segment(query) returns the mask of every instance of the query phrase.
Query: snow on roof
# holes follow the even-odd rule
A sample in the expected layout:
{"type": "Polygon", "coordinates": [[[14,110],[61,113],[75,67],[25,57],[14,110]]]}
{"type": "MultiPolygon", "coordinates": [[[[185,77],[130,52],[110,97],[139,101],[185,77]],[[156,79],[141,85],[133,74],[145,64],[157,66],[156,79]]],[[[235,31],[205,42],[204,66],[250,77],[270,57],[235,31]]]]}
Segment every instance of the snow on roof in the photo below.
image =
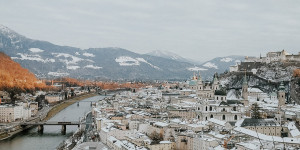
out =
{"type": "Polygon", "coordinates": [[[181,122],[181,120],[177,118],[175,119],[170,120],[170,122],[179,123],[181,122]]]}
{"type": "Polygon", "coordinates": [[[237,143],[237,145],[240,145],[244,147],[250,149],[254,149],[252,150],[256,149],[260,149],[260,146],[256,144],[252,143],[254,142],[253,141],[249,142],[245,143],[246,142],[237,143]]]}
{"type": "Polygon", "coordinates": [[[197,124],[188,124],[188,126],[194,128],[201,127],[205,127],[205,125],[197,124]]]}
{"type": "Polygon", "coordinates": [[[240,127],[243,122],[244,122],[244,118],[239,120],[235,123],[236,128],[237,127],[240,127]]]}
{"type": "Polygon", "coordinates": [[[262,93],[263,93],[260,89],[256,88],[254,88],[250,87],[249,89],[248,87],[248,92],[262,93]]]}
{"type": "Polygon", "coordinates": [[[160,144],[171,144],[173,142],[167,141],[160,141],[160,144]]]}
{"type": "Polygon", "coordinates": [[[224,121],[219,120],[214,118],[212,118],[207,121],[211,122],[222,126],[225,126],[226,122],[224,121]]]}
{"type": "Polygon", "coordinates": [[[288,126],[288,130],[289,129],[292,136],[292,137],[296,137],[300,135],[300,131],[298,129],[295,124],[295,122],[289,122],[288,126]]]}
{"type": "Polygon", "coordinates": [[[158,122],[154,123],[154,125],[162,127],[165,127],[169,125],[169,124],[161,122],[158,122]]]}
{"type": "Polygon", "coordinates": [[[216,138],[221,139],[225,138],[226,136],[227,135],[218,134],[214,132],[210,132],[207,134],[211,135],[216,138]]]}
{"type": "Polygon", "coordinates": [[[184,92],[192,92],[192,90],[188,89],[184,89],[180,91],[184,92]]]}
{"type": "Polygon", "coordinates": [[[292,112],[287,111],[286,110],[285,115],[292,115],[296,116],[296,114],[292,112]]]}
{"type": "Polygon", "coordinates": [[[288,143],[293,144],[299,144],[300,142],[300,138],[293,138],[285,137],[283,138],[275,136],[269,136],[264,134],[258,133],[254,131],[241,127],[238,127],[234,128],[235,131],[243,133],[256,138],[272,142],[288,143]]]}

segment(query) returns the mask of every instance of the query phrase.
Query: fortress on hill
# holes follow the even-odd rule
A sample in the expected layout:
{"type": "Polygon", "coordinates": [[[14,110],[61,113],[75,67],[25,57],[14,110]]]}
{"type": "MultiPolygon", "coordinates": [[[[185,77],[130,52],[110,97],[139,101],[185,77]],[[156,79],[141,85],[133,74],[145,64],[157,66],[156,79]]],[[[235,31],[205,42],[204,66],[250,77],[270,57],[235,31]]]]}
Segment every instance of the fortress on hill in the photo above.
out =
{"type": "Polygon", "coordinates": [[[299,55],[289,54],[284,50],[277,52],[268,52],[266,56],[267,57],[262,57],[260,56],[259,58],[255,57],[250,57],[246,56],[245,58],[245,62],[260,62],[264,63],[279,62],[293,62],[300,61],[300,52],[297,54],[299,55]]]}

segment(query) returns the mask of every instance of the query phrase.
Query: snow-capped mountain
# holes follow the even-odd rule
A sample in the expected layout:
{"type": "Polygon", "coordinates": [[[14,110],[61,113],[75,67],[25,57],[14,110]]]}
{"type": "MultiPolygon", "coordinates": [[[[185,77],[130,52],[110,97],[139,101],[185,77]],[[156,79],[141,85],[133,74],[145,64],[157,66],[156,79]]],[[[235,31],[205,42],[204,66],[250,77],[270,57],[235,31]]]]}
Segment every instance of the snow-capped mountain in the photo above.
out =
{"type": "Polygon", "coordinates": [[[218,57],[211,60],[203,63],[200,68],[205,71],[199,71],[204,75],[202,76],[208,77],[205,79],[210,80],[212,79],[212,75],[217,72],[218,73],[222,73],[226,71],[229,71],[229,67],[237,64],[244,60],[244,56],[239,56],[231,55],[233,56],[222,57],[218,57]]]}
{"type": "Polygon", "coordinates": [[[153,51],[146,54],[148,55],[160,57],[162,57],[167,59],[176,60],[182,62],[186,62],[197,65],[200,65],[202,62],[189,59],[182,57],[172,52],[168,51],[154,50],[156,51],[153,51]]]}
{"type": "Polygon", "coordinates": [[[65,46],[59,46],[45,41],[33,40],[25,37],[4,26],[0,25],[0,50],[10,56],[14,60],[19,63],[24,67],[28,69],[39,77],[44,77],[49,78],[61,76],[67,76],[79,78],[90,78],[113,79],[186,79],[190,77],[193,72],[188,69],[195,66],[192,64],[175,60],[170,60],[165,58],[136,53],[120,48],[94,48],[82,50],[78,48],[65,46]]]}
{"type": "Polygon", "coordinates": [[[41,78],[52,78],[62,76],[67,76],[79,78],[87,78],[91,79],[95,78],[108,79],[116,79],[120,80],[125,79],[140,79],[144,80],[163,79],[187,79],[192,76],[193,72],[201,71],[201,72],[204,77],[209,76],[216,72],[221,73],[226,70],[229,66],[234,64],[238,59],[234,57],[222,58],[216,58],[202,65],[195,65],[186,61],[182,61],[184,58],[172,53],[167,53],[169,57],[166,56],[166,53],[157,53],[157,56],[146,54],[139,54],[120,48],[92,48],[83,50],[75,47],[63,46],[55,45],[49,42],[30,39],[23,36],[4,26],[0,25],[0,50],[10,56],[14,60],[41,78]]]}

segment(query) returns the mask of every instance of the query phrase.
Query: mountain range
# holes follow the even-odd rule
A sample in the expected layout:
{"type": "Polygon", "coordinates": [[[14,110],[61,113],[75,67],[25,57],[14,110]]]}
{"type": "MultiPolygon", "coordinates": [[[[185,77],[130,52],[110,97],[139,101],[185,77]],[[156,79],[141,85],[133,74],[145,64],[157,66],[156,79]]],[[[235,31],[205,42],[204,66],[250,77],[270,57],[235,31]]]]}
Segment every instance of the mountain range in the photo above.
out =
{"type": "Polygon", "coordinates": [[[96,79],[119,80],[185,80],[191,77],[193,73],[200,71],[204,78],[207,79],[215,72],[221,73],[228,69],[228,67],[243,60],[244,56],[237,56],[219,57],[206,62],[200,65],[189,60],[172,53],[165,53],[158,51],[146,54],[138,54],[125,49],[112,47],[102,48],[91,48],[83,50],[79,48],[67,46],[59,46],[46,41],[36,40],[31,39],[19,34],[5,26],[0,25],[0,51],[5,53],[15,61],[21,64],[21,66],[28,69],[32,72],[39,78],[53,78],[67,76],[82,79],[96,79]]]}

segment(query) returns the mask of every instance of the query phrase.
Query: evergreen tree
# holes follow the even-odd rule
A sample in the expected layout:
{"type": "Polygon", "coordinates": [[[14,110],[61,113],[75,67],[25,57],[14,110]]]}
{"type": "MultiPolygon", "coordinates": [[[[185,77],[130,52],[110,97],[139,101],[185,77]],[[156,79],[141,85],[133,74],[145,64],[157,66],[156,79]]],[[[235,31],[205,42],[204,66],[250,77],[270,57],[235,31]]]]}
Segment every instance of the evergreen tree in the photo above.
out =
{"type": "Polygon", "coordinates": [[[252,106],[251,110],[252,114],[252,118],[255,119],[261,119],[260,114],[260,108],[258,104],[256,103],[255,102],[252,106]]]}

